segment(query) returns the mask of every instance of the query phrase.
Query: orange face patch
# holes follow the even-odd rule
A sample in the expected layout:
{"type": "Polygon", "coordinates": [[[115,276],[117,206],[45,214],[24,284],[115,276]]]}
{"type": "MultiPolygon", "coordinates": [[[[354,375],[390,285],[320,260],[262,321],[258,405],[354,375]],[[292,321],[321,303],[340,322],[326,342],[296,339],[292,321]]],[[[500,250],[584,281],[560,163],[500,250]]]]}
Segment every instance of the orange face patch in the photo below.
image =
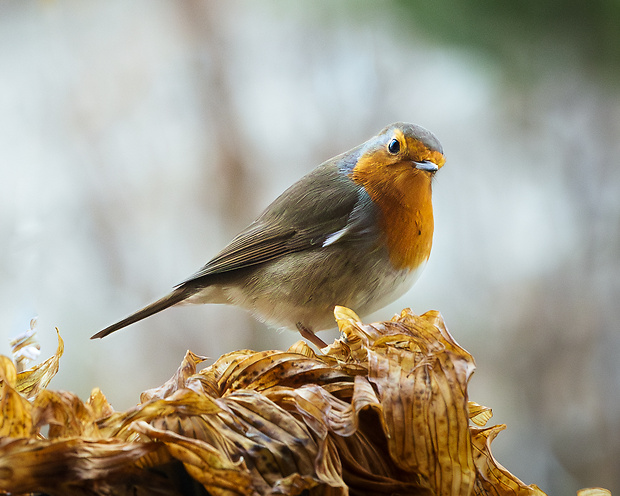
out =
{"type": "Polygon", "coordinates": [[[399,154],[391,154],[386,147],[373,149],[361,156],[350,175],[351,179],[365,188],[370,197],[380,210],[380,223],[390,255],[390,260],[396,268],[415,269],[427,260],[431,251],[434,223],[431,196],[431,184],[432,176],[429,172],[416,169],[415,162],[428,161],[435,163],[440,168],[446,161],[440,152],[429,149],[420,141],[410,137],[405,137],[400,130],[395,130],[394,137],[399,140],[401,147],[399,154]]]}

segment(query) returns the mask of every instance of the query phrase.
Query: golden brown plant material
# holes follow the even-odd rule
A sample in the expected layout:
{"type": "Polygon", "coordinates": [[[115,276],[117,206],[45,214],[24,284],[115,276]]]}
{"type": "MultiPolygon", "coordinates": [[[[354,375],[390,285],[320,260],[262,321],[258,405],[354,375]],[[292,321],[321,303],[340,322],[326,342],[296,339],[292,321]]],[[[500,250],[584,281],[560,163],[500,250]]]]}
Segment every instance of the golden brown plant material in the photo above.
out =
{"type": "Polygon", "coordinates": [[[114,412],[99,388],[84,402],[71,393],[46,390],[64,349],[60,335],[57,354],[40,365],[18,374],[11,358],[0,358],[2,422],[0,426],[0,491],[15,494],[35,492],[57,495],[127,494],[298,495],[393,494],[451,495],[543,495],[535,485],[527,486],[496,462],[490,451],[490,442],[505,426],[483,427],[492,415],[490,409],[467,400],[467,383],[474,369],[474,359],[454,341],[438,311],[418,316],[407,310],[388,322],[364,325],[352,311],[337,306],[335,315],[342,336],[318,355],[301,340],[286,351],[238,351],[227,354],[199,372],[196,366],[206,360],[188,351],[176,374],[162,386],[142,393],[139,405],[124,412],[114,412]]]}

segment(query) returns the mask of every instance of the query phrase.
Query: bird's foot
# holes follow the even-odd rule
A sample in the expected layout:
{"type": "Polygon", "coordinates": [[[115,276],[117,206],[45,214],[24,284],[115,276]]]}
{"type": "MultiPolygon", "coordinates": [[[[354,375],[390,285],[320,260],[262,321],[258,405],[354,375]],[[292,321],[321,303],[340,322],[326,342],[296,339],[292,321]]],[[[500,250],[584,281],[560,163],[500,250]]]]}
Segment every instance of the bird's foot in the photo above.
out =
{"type": "Polygon", "coordinates": [[[317,348],[321,349],[327,346],[329,346],[312,331],[306,327],[299,321],[296,325],[297,328],[302,337],[307,340],[314,344],[317,348]]]}

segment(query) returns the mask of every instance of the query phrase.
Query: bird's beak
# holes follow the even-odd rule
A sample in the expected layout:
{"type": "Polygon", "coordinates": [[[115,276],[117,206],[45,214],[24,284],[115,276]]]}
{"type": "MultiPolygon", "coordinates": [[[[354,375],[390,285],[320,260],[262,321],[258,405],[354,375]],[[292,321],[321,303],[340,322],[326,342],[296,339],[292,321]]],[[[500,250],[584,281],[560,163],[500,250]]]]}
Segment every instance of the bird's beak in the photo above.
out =
{"type": "Polygon", "coordinates": [[[415,168],[419,170],[430,172],[435,172],[439,169],[438,165],[432,162],[427,160],[422,160],[424,161],[414,161],[415,168]]]}

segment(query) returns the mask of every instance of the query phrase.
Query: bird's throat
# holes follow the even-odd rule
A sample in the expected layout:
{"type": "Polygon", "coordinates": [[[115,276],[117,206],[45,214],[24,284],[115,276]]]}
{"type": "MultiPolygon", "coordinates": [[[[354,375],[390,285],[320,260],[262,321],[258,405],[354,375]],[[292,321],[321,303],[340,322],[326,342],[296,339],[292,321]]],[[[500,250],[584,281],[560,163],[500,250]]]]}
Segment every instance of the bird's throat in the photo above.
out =
{"type": "Polygon", "coordinates": [[[350,175],[353,180],[364,187],[375,204],[380,208],[380,223],[390,255],[390,259],[395,268],[415,270],[427,261],[431,251],[434,227],[431,188],[431,178],[428,174],[403,167],[395,167],[378,171],[373,166],[368,167],[356,167],[350,175]]]}

